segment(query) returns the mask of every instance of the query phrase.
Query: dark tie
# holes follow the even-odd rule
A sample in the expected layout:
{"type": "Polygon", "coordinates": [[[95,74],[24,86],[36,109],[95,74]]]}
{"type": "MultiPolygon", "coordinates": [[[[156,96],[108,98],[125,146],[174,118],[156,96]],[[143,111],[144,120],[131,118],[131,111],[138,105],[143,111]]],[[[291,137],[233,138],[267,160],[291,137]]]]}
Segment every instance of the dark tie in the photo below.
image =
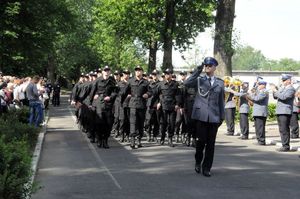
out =
{"type": "Polygon", "coordinates": [[[209,84],[211,87],[211,77],[208,78],[209,84]]]}

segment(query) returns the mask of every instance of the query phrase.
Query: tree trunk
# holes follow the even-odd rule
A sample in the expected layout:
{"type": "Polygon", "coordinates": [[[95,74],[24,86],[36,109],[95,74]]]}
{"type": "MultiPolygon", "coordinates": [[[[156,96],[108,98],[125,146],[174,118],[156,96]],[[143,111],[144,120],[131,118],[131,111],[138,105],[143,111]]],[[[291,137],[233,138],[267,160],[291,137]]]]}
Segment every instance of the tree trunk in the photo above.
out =
{"type": "Polygon", "coordinates": [[[148,69],[148,73],[151,73],[155,68],[156,70],[156,57],[158,45],[157,41],[152,41],[149,46],[149,56],[148,69]]]}
{"type": "Polygon", "coordinates": [[[53,55],[48,55],[48,69],[47,73],[48,79],[50,79],[52,85],[54,84],[56,79],[55,74],[55,68],[56,70],[55,64],[55,60],[53,55]]]}
{"type": "Polygon", "coordinates": [[[220,0],[218,4],[216,17],[215,20],[215,28],[214,51],[214,57],[218,60],[219,64],[217,68],[216,75],[221,76],[232,76],[232,59],[231,61],[233,54],[232,41],[232,37],[233,23],[235,15],[235,0],[220,0]]]}
{"type": "Polygon", "coordinates": [[[166,69],[167,68],[173,69],[172,60],[173,35],[173,33],[175,25],[175,0],[166,0],[166,15],[165,22],[164,41],[163,47],[164,51],[163,62],[162,70],[166,69]]]}

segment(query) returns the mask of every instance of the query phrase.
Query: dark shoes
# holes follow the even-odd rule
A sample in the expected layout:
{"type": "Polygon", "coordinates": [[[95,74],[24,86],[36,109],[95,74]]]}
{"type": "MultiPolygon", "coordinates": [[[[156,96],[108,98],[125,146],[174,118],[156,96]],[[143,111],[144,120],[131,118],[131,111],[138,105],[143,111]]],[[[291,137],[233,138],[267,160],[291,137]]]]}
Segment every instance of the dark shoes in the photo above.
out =
{"type": "MultiPolygon", "coordinates": [[[[211,177],[211,174],[209,170],[204,168],[202,168],[202,175],[206,177],[211,177]]],[[[200,172],[201,174],[201,168],[200,164],[195,164],[195,172],[199,174],[200,172]]]]}
{"type": "Polygon", "coordinates": [[[133,137],[131,137],[130,147],[133,149],[135,149],[135,138],[133,137]]]}
{"type": "Polygon", "coordinates": [[[258,143],[254,143],[254,145],[263,146],[267,144],[264,142],[256,142],[258,143]]]}
{"type": "Polygon", "coordinates": [[[248,140],[248,136],[242,136],[237,139],[245,140],[248,140]]]}
{"type": "Polygon", "coordinates": [[[168,140],[168,144],[170,147],[174,147],[174,145],[172,139],[173,138],[169,138],[168,140]]]}
{"type": "Polygon", "coordinates": [[[284,147],[282,147],[278,149],[275,149],[279,152],[289,152],[290,150],[291,149],[284,147]]]}
{"type": "Polygon", "coordinates": [[[196,173],[200,173],[201,172],[201,168],[200,164],[195,164],[195,169],[196,173]]]}
{"type": "Polygon", "coordinates": [[[233,136],[235,134],[233,133],[228,132],[224,135],[231,136],[233,136]]]}
{"type": "Polygon", "coordinates": [[[205,169],[203,169],[202,172],[203,176],[207,177],[211,177],[211,174],[209,170],[205,169]]]}

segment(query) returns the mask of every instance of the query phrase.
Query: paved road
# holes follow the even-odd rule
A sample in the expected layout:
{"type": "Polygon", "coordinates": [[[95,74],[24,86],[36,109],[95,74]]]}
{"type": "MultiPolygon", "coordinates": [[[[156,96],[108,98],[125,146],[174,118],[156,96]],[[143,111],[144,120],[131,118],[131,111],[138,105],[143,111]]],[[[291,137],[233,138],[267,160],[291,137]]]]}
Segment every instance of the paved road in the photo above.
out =
{"type": "Polygon", "coordinates": [[[235,138],[226,136],[220,133],[217,138],[215,160],[211,178],[207,178],[194,172],[194,149],[178,145],[174,148],[144,143],[146,147],[136,150],[130,150],[128,145],[122,145],[112,138],[110,142],[111,148],[107,150],[98,148],[88,142],[84,134],[80,132],[74,122],[66,102],[64,97],[61,107],[52,107],[46,136],[36,180],[41,187],[31,198],[36,199],[103,199],[163,199],[170,198],[174,199],[197,198],[247,198],[279,198],[298,199],[300,195],[300,163],[299,152],[285,153],[274,152],[275,146],[254,146],[254,140],[243,141],[235,138]]]}

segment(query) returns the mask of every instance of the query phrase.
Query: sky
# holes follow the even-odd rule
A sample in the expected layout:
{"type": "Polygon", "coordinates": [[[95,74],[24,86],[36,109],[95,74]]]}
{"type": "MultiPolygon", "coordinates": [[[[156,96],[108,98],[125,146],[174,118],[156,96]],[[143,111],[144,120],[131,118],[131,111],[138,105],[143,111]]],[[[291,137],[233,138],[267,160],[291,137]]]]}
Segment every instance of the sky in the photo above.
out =
{"type": "MultiPolygon", "coordinates": [[[[237,39],[238,43],[245,45],[249,45],[260,51],[269,59],[278,60],[282,58],[291,58],[300,62],[300,0],[236,0],[235,13],[236,17],[234,20],[234,34],[237,39]]],[[[177,67],[185,65],[189,65],[194,63],[199,64],[204,56],[213,56],[213,49],[212,30],[207,28],[207,31],[199,35],[196,40],[195,48],[183,53],[175,51],[173,55],[173,64],[177,67]],[[185,60],[181,58],[184,56],[185,60]]]]}

